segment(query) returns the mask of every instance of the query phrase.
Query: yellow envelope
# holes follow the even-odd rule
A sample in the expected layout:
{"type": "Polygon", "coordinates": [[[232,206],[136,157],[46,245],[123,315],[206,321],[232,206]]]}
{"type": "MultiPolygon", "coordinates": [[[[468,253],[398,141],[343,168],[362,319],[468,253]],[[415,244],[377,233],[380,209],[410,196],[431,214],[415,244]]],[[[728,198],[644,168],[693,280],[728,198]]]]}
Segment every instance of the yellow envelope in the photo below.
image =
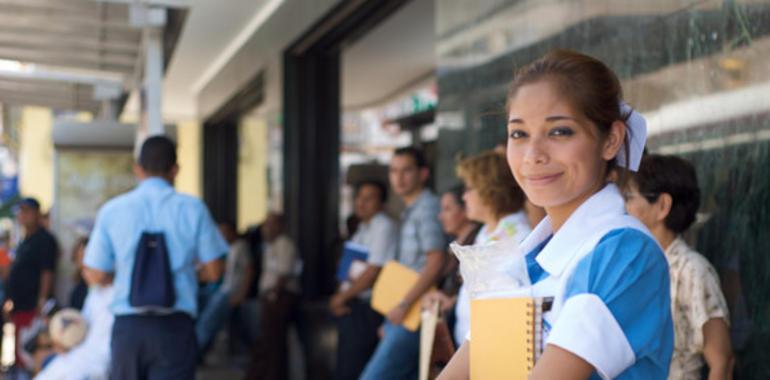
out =
{"type": "Polygon", "coordinates": [[[527,379],[535,361],[534,351],[535,347],[534,337],[535,303],[532,298],[502,298],[494,299],[471,300],[471,307],[470,373],[472,380],[501,379],[527,379]]]}
{"type": "MultiPolygon", "coordinates": [[[[418,281],[419,273],[395,261],[390,261],[382,269],[373,288],[371,303],[372,308],[385,316],[400,303],[415,283],[418,281]]],[[[420,303],[418,299],[410,308],[402,324],[407,330],[415,332],[419,327],[420,323],[420,303]]]]}

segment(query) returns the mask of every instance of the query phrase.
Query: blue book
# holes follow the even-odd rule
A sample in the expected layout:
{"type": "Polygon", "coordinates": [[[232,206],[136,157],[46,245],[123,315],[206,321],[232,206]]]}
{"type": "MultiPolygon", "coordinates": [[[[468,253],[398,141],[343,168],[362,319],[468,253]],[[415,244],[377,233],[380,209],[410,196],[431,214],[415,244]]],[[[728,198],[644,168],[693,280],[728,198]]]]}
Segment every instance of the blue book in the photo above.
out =
{"type": "Polygon", "coordinates": [[[349,241],[347,241],[344,246],[336,276],[339,282],[344,282],[348,280],[351,267],[354,261],[359,261],[366,262],[368,258],[368,248],[362,245],[349,241]]]}

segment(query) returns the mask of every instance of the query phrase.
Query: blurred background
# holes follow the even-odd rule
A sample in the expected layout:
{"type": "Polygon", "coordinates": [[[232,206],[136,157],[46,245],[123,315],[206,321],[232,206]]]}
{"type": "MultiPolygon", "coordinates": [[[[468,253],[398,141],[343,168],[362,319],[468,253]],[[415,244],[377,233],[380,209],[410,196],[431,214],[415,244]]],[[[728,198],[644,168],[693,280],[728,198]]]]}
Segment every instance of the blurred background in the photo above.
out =
{"type": "MultiPolygon", "coordinates": [[[[432,171],[431,185],[440,192],[455,183],[454,167],[459,158],[505,143],[505,96],[515,69],[556,48],[571,48],[595,56],[607,63],[621,76],[626,101],[649,120],[649,151],[687,156],[697,166],[703,199],[699,221],[687,239],[717,267],[732,315],[732,336],[739,378],[770,378],[770,297],[770,242],[770,33],[770,0],[219,0],[0,0],[0,234],[4,250],[12,252],[19,238],[11,207],[21,195],[37,197],[67,257],[80,229],[106,200],[136,185],[131,169],[135,141],[162,132],[177,140],[181,170],[176,189],[203,198],[217,220],[235,220],[241,232],[260,224],[270,209],[284,212],[304,262],[302,278],[303,300],[297,325],[299,377],[327,378],[334,365],[334,335],[325,312],[325,298],[334,291],[334,270],[345,219],[351,212],[351,184],[364,175],[387,178],[386,164],[394,147],[417,144],[427,151],[432,171]]],[[[73,287],[71,260],[59,260],[56,294],[63,299],[73,287]]]]}

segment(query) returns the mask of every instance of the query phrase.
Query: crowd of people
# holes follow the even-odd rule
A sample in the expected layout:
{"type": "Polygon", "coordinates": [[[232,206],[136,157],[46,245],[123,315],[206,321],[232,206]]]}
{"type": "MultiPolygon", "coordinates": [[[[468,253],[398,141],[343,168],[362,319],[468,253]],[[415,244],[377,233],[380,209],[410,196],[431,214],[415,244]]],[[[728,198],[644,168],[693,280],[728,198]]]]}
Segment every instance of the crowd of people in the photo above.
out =
{"type": "MultiPolygon", "coordinates": [[[[362,254],[340,273],[338,290],[328,300],[328,310],[337,323],[336,379],[417,379],[421,334],[403,325],[411,308],[439,309],[446,323],[447,352],[434,351],[435,376],[442,379],[470,378],[471,299],[448,244],[485,246],[508,240],[520,245],[534,293],[553,298],[553,307],[543,315],[545,347],[531,373],[532,379],[644,378],[699,379],[706,370],[710,379],[730,379],[733,363],[729,332],[729,314],[715,269],[682,238],[693,223],[701,201],[694,167],[680,157],[646,154],[644,119],[623,101],[619,79],[606,65],[590,56],[558,49],[518,71],[510,90],[507,103],[507,141],[503,150],[483,151],[457,163],[458,184],[438,195],[428,188],[429,164],[419,147],[396,148],[389,163],[388,184],[371,177],[356,184],[353,205],[358,224],[344,248],[362,254]],[[371,306],[372,290],[387,263],[395,261],[417,273],[417,279],[392,309],[379,313],[371,306]],[[390,196],[397,196],[405,207],[399,215],[388,215],[385,207],[390,196]]],[[[101,206],[90,234],[79,239],[71,256],[79,269],[67,310],[50,310],[59,244],[42,223],[39,203],[29,197],[19,203],[17,216],[25,234],[5,279],[4,317],[15,328],[11,342],[16,346],[14,364],[43,379],[192,379],[217,334],[228,324],[249,332],[253,319],[259,322],[258,332],[243,333],[253,356],[246,376],[251,379],[288,379],[288,331],[300,298],[301,256],[287,232],[283,215],[271,212],[259,229],[243,237],[231,221],[215,222],[201,200],[176,192],[172,186],[178,170],[175,145],[167,137],[155,136],[143,142],[135,169],[139,185],[101,206]],[[245,307],[252,299],[257,308],[245,307]]]]}
{"type": "Polygon", "coordinates": [[[286,355],[275,349],[276,336],[285,336],[288,315],[293,309],[299,290],[300,261],[293,244],[285,233],[283,217],[277,213],[269,214],[263,224],[246,235],[240,235],[231,221],[214,222],[205,205],[198,199],[176,192],[172,186],[178,169],[175,144],[165,136],[149,137],[143,144],[134,170],[139,182],[136,188],[109,201],[100,209],[90,231],[77,239],[70,256],[76,269],[72,290],[64,305],[56,305],[53,299],[54,276],[60,252],[56,239],[46,227],[40,205],[35,199],[26,198],[18,203],[16,215],[25,235],[9,261],[10,269],[3,279],[6,300],[3,307],[6,324],[13,326],[9,337],[6,328],[2,343],[13,346],[13,360],[2,359],[6,375],[11,378],[64,379],[194,379],[196,367],[203,362],[215,336],[228,324],[241,329],[230,337],[245,346],[252,357],[248,378],[286,378],[286,355]],[[255,332],[255,321],[277,327],[255,332]]]}
{"type": "Polygon", "coordinates": [[[470,300],[457,269],[459,264],[446,245],[449,239],[461,245],[485,246],[505,239],[521,244],[534,293],[555,298],[552,309],[543,315],[545,348],[530,375],[535,379],[639,378],[652,379],[700,379],[705,372],[710,379],[732,379],[733,358],[729,333],[729,314],[714,266],[685,243],[683,235],[693,223],[701,201],[694,167],[682,158],[645,153],[646,122],[623,101],[619,79],[602,62],[576,52],[557,50],[518,71],[508,96],[508,139],[504,153],[493,149],[464,159],[456,167],[461,184],[443,193],[440,199],[424,187],[429,174],[422,152],[414,148],[396,149],[390,164],[389,185],[407,208],[392,221],[383,212],[387,186],[368,179],[355,187],[355,210],[362,226],[350,240],[370,250],[365,269],[342,281],[328,308],[338,317],[339,342],[336,379],[417,379],[420,335],[401,326],[406,311],[417,302],[427,311],[437,304],[449,326],[452,344],[448,352],[432,346],[434,370],[430,375],[443,379],[469,378],[470,300]],[[419,279],[393,310],[379,315],[368,302],[379,272],[388,260],[395,260],[419,272],[419,279]]]}

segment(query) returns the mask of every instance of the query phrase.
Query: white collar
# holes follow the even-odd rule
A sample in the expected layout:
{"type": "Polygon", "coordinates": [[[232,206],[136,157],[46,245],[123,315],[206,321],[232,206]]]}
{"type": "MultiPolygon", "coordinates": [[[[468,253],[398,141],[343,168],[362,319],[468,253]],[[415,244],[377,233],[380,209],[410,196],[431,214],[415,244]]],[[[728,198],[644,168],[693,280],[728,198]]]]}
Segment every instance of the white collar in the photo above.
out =
{"type": "Polygon", "coordinates": [[[570,216],[558,232],[554,236],[549,216],[545,217],[521,245],[523,253],[529,253],[539,244],[553,234],[553,237],[535,259],[541,267],[551,275],[559,277],[580,250],[584,241],[592,236],[592,232],[596,231],[610,218],[626,215],[623,199],[618,188],[615,184],[607,184],[604,188],[582,203],[570,216]]]}

